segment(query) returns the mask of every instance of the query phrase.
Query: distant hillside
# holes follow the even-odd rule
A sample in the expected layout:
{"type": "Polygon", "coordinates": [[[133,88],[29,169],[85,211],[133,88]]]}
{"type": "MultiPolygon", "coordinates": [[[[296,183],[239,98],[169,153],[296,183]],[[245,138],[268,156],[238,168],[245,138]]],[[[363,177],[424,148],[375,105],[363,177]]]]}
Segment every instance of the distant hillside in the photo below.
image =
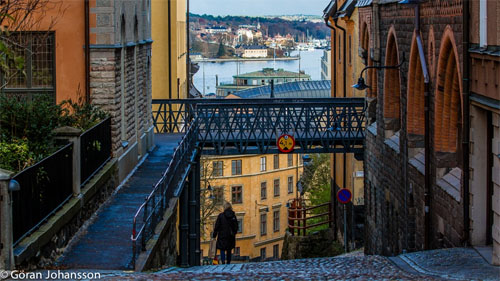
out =
{"type": "Polygon", "coordinates": [[[307,36],[307,34],[315,39],[324,39],[330,35],[330,30],[322,23],[312,22],[304,20],[300,21],[291,21],[279,18],[256,17],[228,16],[221,17],[221,16],[190,14],[190,23],[197,23],[201,25],[209,25],[226,26],[236,28],[240,25],[247,25],[251,24],[256,25],[258,21],[261,25],[261,30],[264,35],[273,36],[278,34],[283,35],[290,34],[294,37],[296,41],[300,41],[307,36]]]}

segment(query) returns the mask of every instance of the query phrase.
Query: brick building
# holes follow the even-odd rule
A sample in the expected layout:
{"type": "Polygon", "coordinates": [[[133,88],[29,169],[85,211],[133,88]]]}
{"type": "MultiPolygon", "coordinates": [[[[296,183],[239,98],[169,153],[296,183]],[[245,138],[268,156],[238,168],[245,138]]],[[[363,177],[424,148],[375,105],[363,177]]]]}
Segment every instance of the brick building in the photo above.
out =
{"type": "Polygon", "coordinates": [[[151,110],[151,13],[150,1],[115,0],[115,1],[95,0],[90,2],[90,96],[92,103],[99,105],[112,114],[112,132],[113,156],[119,158],[119,181],[123,180],[138,162],[139,158],[144,155],[153,144],[153,128],[151,110]]]}
{"type": "Polygon", "coordinates": [[[404,3],[416,1],[358,1],[360,38],[360,54],[368,65],[388,66],[402,64],[399,69],[368,70],[366,77],[371,88],[366,92],[369,105],[365,157],[365,191],[366,213],[365,252],[392,255],[407,251],[415,251],[433,248],[491,244],[494,239],[493,262],[498,264],[499,217],[498,212],[498,180],[493,170],[498,164],[498,114],[498,40],[492,26],[498,26],[498,10],[495,1],[486,1],[490,6],[487,24],[490,28],[483,31],[478,26],[478,14],[482,11],[477,1],[422,1],[417,5],[404,3]],[[469,146],[469,99],[471,103],[471,142],[469,146]],[[491,36],[480,46],[480,31],[491,36]],[[472,68],[467,67],[472,56],[472,68]],[[469,75],[472,79],[469,89],[469,75]]]}

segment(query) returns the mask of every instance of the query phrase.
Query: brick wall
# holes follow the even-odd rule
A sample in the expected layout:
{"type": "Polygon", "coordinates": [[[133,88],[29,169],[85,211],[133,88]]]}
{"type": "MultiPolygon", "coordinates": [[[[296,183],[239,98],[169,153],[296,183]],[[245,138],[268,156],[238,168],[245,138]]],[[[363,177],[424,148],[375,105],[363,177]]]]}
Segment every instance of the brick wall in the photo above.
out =
{"type": "MultiPolygon", "coordinates": [[[[407,93],[410,52],[414,35],[414,9],[408,6],[392,3],[380,6],[380,22],[381,62],[394,62],[385,58],[389,33],[392,27],[396,40],[399,63],[404,51],[406,60],[400,69],[400,84],[390,88],[394,90],[390,93],[384,88],[385,76],[389,71],[378,71],[378,79],[376,120],[367,131],[365,154],[365,191],[366,213],[365,252],[372,254],[392,255],[401,253],[404,248],[410,251],[424,249],[425,225],[425,206],[424,199],[425,185],[423,155],[422,149],[412,150],[413,144],[409,143],[411,153],[407,153],[407,122],[408,116],[407,93]],[[400,119],[397,124],[384,122],[384,108],[394,108],[384,104],[389,94],[399,97],[400,119]],[[385,130],[398,129],[398,125],[401,129],[392,137],[386,138],[385,130]],[[393,91],[399,87],[399,93],[393,91]]],[[[431,72],[435,71],[436,65],[433,58],[439,58],[442,37],[447,27],[454,35],[454,46],[457,51],[457,67],[460,74],[462,63],[462,26],[461,1],[428,1],[421,5],[421,34],[428,64],[431,72]]],[[[459,246],[463,237],[463,212],[461,182],[458,187],[458,198],[452,189],[447,189],[437,185],[437,161],[432,150],[431,175],[433,184],[431,190],[431,247],[459,246]]],[[[431,121],[430,132],[432,145],[434,143],[434,106],[436,87],[436,75],[431,74],[430,92],[431,96],[431,121]]]]}

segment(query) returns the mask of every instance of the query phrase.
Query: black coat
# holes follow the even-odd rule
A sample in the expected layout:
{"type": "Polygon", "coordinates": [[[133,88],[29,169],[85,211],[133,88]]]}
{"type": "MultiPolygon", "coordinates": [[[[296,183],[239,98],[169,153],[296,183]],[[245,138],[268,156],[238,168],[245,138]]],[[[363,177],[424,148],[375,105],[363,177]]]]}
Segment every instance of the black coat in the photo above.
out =
{"type": "Polygon", "coordinates": [[[213,234],[213,238],[217,238],[216,248],[223,250],[230,250],[235,248],[235,238],[238,227],[238,222],[234,212],[230,209],[226,209],[223,213],[219,214],[218,218],[217,218],[213,234]]]}

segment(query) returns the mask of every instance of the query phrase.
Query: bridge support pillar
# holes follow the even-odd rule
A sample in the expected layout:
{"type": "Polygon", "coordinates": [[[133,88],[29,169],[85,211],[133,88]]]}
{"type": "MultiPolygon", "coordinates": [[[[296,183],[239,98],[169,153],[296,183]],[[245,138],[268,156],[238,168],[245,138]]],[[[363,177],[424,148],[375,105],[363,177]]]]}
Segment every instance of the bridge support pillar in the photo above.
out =
{"type": "MultiPolygon", "coordinates": [[[[180,227],[179,235],[180,267],[189,267],[188,244],[188,233],[189,229],[188,212],[189,208],[188,204],[189,198],[188,186],[185,186],[182,191],[180,198],[180,216],[179,229],[180,227]]],[[[188,184],[190,183],[185,183],[188,184]]]]}
{"type": "Polygon", "coordinates": [[[196,157],[196,163],[194,168],[195,174],[195,192],[196,196],[195,221],[195,231],[196,235],[195,248],[195,261],[196,261],[195,265],[201,265],[201,235],[200,231],[201,223],[200,203],[201,189],[200,185],[201,183],[201,172],[200,167],[201,163],[200,156],[196,157]]]}
{"type": "Polygon", "coordinates": [[[199,164],[195,163],[193,166],[189,175],[189,208],[188,212],[189,216],[188,220],[189,222],[189,241],[188,245],[189,251],[189,265],[192,266],[199,265],[200,259],[196,257],[200,255],[197,255],[197,240],[199,241],[196,228],[197,228],[196,218],[197,218],[196,212],[197,208],[197,197],[196,199],[197,190],[199,194],[199,187],[200,183],[198,174],[199,176],[199,164]]]}

